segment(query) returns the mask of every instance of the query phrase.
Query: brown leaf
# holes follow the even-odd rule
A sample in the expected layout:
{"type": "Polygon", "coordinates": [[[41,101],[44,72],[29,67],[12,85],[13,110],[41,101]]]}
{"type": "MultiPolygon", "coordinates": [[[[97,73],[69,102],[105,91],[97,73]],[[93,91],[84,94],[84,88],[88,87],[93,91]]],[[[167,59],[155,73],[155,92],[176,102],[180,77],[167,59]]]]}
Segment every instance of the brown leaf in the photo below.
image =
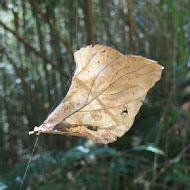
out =
{"type": "Polygon", "coordinates": [[[88,46],[79,50],[74,55],[76,63],[76,70],[72,80],[71,86],[66,96],[53,112],[48,117],[40,127],[35,127],[33,131],[29,134],[35,133],[37,134],[44,133],[61,134],[88,137],[94,141],[94,142],[106,144],[116,141],[118,136],[119,137],[123,136],[131,127],[149,89],[153,87],[156,82],[160,79],[163,67],[159,65],[154,61],[140,56],[124,55],[109,47],[101,45],[97,45],[93,46],[88,46]]]}

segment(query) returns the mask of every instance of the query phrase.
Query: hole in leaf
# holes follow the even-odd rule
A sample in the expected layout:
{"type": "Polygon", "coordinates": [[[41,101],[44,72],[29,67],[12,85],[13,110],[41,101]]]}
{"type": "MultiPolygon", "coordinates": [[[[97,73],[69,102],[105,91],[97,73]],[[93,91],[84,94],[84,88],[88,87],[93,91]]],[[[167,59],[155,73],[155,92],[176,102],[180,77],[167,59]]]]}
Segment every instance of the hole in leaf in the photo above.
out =
{"type": "Polygon", "coordinates": [[[63,129],[64,131],[65,128],[75,126],[73,124],[63,123],[56,125],[53,127],[53,130],[62,130],[63,129]]]}
{"type": "Polygon", "coordinates": [[[87,126],[87,128],[93,131],[97,131],[98,130],[98,126],[87,126]]]}
{"type": "Polygon", "coordinates": [[[128,110],[126,109],[124,110],[123,110],[122,114],[128,114],[128,110]]]}

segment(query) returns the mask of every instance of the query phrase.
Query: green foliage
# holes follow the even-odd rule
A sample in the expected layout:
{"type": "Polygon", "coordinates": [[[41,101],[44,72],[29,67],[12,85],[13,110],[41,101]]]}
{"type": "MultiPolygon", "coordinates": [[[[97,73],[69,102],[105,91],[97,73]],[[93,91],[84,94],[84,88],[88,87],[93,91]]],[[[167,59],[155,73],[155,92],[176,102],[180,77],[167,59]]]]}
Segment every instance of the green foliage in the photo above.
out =
{"type": "MultiPolygon", "coordinates": [[[[135,180],[133,182],[138,187],[141,183],[151,185],[148,179],[152,176],[151,172],[147,167],[151,164],[145,159],[139,159],[138,156],[133,155],[133,151],[129,153],[117,152],[115,149],[106,147],[96,147],[98,146],[88,148],[81,145],[71,149],[66,152],[58,151],[60,152],[44,152],[40,154],[37,154],[33,157],[28,174],[24,183],[24,188],[41,189],[64,189],[80,189],[85,188],[90,189],[94,189],[98,188],[103,189],[125,189],[125,187],[132,188],[131,180],[135,180]],[[145,178],[141,178],[144,172],[145,178]]],[[[170,161],[169,171],[161,176],[162,183],[162,187],[167,187],[167,185],[176,181],[178,185],[187,188],[189,183],[190,177],[190,173],[183,173],[185,165],[181,163],[179,158],[176,157],[170,161]]],[[[3,176],[1,184],[2,188],[11,190],[19,187],[27,163],[19,163],[11,169],[12,170],[3,176]]],[[[156,190],[159,186],[152,184],[152,188],[156,190]]],[[[154,147],[154,150],[160,154],[161,150],[154,147]]]]}
{"type": "MultiPolygon", "coordinates": [[[[107,177],[106,177],[109,172],[111,166],[107,165],[99,165],[98,161],[102,162],[103,158],[107,160],[110,157],[116,157],[120,155],[114,149],[110,148],[95,148],[90,149],[80,145],[71,149],[66,152],[45,152],[34,156],[30,166],[30,171],[25,182],[25,186],[30,186],[34,189],[44,189],[48,188],[58,189],[65,187],[65,189],[71,188],[78,189],[84,187],[87,183],[87,187],[91,189],[95,189],[98,184],[100,188],[106,185],[107,177]],[[96,180],[96,183],[91,183],[92,180],[96,180]],[[47,179],[49,184],[47,187],[47,179]]],[[[2,182],[2,187],[6,187],[6,185],[8,189],[15,189],[15,187],[20,185],[23,174],[27,163],[19,163],[13,167],[11,171],[7,173],[4,177],[4,185],[2,182]]],[[[114,165],[114,170],[117,169],[114,165]]]]}

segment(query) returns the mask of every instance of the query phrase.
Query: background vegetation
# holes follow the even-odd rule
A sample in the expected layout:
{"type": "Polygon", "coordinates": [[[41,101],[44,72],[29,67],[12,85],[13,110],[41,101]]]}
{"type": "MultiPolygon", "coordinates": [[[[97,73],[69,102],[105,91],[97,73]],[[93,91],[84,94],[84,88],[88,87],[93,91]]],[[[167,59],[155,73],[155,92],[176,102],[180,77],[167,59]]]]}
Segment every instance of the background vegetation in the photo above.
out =
{"type": "Polygon", "coordinates": [[[67,91],[69,85],[65,88],[67,82],[75,68],[73,57],[73,52],[80,48],[89,44],[97,43],[111,46],[125,54],[138,54],[156,60],[165,67],[161,81],[150,91],[147,98],[136,119],[133,128],[115,143],[104,146],[95,144],[84,138],[62,136],[44,135],[40,136],[29,170],[23,185],[23,189],[31,190],[88,189],[117,189],[190,189],[190,148],[189,144],[190,134],[190,102],[190,86],[188,70],[190,66],[190,2],[186,0],[134,0],[77,0],[73,1],[65,0],[0,0],[0,7],[0,150],[0,190],[19,189],[26,166],[29,159],[37,136],[28,136],[28,131],[41,124],[44,120],[54,104],[58,104],[67,91]]]}

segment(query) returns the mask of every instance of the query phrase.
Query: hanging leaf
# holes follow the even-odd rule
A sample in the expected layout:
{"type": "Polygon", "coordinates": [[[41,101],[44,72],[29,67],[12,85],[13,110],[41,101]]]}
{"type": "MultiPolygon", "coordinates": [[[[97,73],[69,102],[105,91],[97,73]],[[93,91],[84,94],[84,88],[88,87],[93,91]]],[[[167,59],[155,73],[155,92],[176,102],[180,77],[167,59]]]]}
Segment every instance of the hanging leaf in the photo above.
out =
{"type": "Polygon", "coordinates": [[[40,127],[35,127],[31,134],[35,133],[36,134],[45,133],[70,135],[87,137],[91,139],[95,142],[105,144],[116,141],[117,137],[121,137],[129,130],[133,123],[136,115],[142,105],[148,91],[160,79],[163,67],[159,65],[154,61],[140,56],[124,55],[109,47],[101,45],[97,45],[93,46],[88,46],[75,52],[76,71],[73,77],[71,86],[66,96],[53,112],[48,117],[40,127]]]}

